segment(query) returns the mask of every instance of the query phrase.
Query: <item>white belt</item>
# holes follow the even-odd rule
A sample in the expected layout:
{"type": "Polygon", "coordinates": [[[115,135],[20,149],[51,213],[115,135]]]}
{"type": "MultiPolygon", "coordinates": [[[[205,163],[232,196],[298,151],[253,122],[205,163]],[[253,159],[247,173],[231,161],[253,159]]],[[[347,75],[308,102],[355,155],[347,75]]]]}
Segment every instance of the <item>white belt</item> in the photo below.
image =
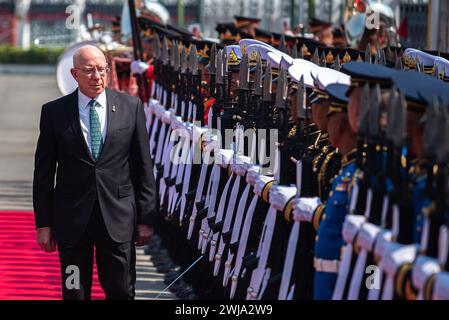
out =
{"type": "MultiPolygon", "coordinates": [[[[179,192],[177,190],[177,186],[183,182],[184,178],[184,174],[190,146],[189,142],[191,142],[189,138],[185,136],[185,132],[184,132],[179,143],[181,148],[181,157],[177,160],[181,162],[180,163],[177,170],[176,177],[175,185],[172,186],[173,190],[173,194],[171,202],[171,207],[170,211],[174,213],[175,207],[179,196],[179,192]]],[[[179,222],[181,222],[183,214],[180,210],[179,222]]]]}
{"type": "Polygon", "coordinates": [[[158,137],[157,148],[156,152],[155,163],[157,164],[161,163],[162,154],[164,141],[165,137],[165,133],[167,125],[161,121],[160,120],[158,121],[161,125],[161,130],[158,137]]]}
{"type": "MultiPolygon", "coordinates": [[[[212,169],[207,182],[207,186],[205,191],[205,195],[204,208],[207,208],[209,213],[209,205],[211,189],[212,187],[215,173],[214,168],[215,170],[215,165],[212,165],[212,169]]],[[[201,252],[205,251],[205,249],[203,249],[203,243],[205,238],[208,233],[208,222],[207,220],[208,212],[205,219],[204,217],[201,221],[201,227],[200,231],[202,232],[202,237],[199,238],[198,249],[202,251],[201,252]],[[206,232],[207,229],[207,234],[206,232]]]]}
{"type": "Polygon", "coordinates": [[[186,207],[186,203],[187,201],[186,196],[189,191],[191,173],[193,162],[192,152],[193,153],[194,144],[192,143],[191,147],[190,147],[188,155],[188,159],[189,163],[185,165],[185,172],[181,197],[180,215],[183,215],[184,212],[186,207]]]}
{"type": "Polygon", "coordinates": [[[295,255],[298,242],[299,238],[300,228],[300,221],[295,221],[291,229],[290,235],[289,237],[287,251],[286,255],[283,269],[282,273],[281,284],[278,297],[279,300],[286,300],[289,292],[291,289],[290,283],[295,259],[295,255]]]}
{"type": "Polygon", "coordinates": [[[151,126],[152,128],[151,127],[150,144],[150,153],[153,158],[154,158],[155,154],[155,149],[156,145],[155,136],[159,126],[160,121],[154,116],[153,122],[151,126]]]}
{"type": "Polygon", "coordinates": [[[242,266],[242,259],[246,251],[246,249],[249,233],[253,218],[258,199],[258,196],[254,195],[249,206],[245,219],[243,226],[242,233],[239,241],[239,245],[236,260],[236,265],[232,273],[231,272],[232,281],[231,285],[230,298],[233,299],[237,286],[237,280],[240,275],[240,271],[242,266]]]}
{"type": "Polygon", "coordinates": [[[340,262],[339,260],[327,260],[314,257],[314,267],[317,272],[336,273],[338,273],[340,262]]]}
{"type": "Polygon", "coordinates": [[[199,180],[198,187],[196,192],[191,216],[189,224],[188,234],[187,235],[187,239],[191,239],[192,234],[195,223],[196,215],[197,213],[196,202],[200,201],[203,192],[205,179],[207,173],[208,165],[203,163],[201,167],[199,180]]]}
{"type": "MultiPolygon", "coordinates": [[[[227,209],[225,215],[224,222],[222,230],[222,234],[223,233],[229,232],[234,215],[234,211],[235,205],[239,190],[240,182],[241,177],[237,175],[234,182],[233,187],[231,191],[230,197],[227,209]]],[[[215,277],[218,274],[225,245],[226,245],[222,235],[221,235],[217,254],[215,259],[214,273],[215,277]]],[[[232,176],[229,178],[232,179],[232,176]]]]}
{"type": "MultiPolygon", "coordinates": [[[[176,180],[180,179],[179,172],[180,164],[174,162],[172,157],[174,157],[178,155],[179,148],[181,147],[182,143],[178,142],[179,143],[175,146],[174,146],[173,150],[168,157],[169,160],[170,158],[171,166],[171,172],[169,178],[171,180],[175,179],[175,183],[176,185],[176,180]]],[[[168,190],[169,194],[168,201],[168,206],[167,210],[170,215],[172,213],[171,209],[172,209],[173,198],[175,190],[175,185],[170,185],[168,190]]],[[[171,132],[172,135],[172,139],[171,137],[170,140],[176,140],[175,136],[179,135],[174,131],[171,132]]]]}
{"type": "Polygon", "coordinates": [[[218,165],[214,165],[213,168],[210,181],[211,185],[209,189],[208,195],[206,196],[206,202],[208,206],[207,217],[203,219],[203,229],[205,232],[203,238],[202,246],[201,251],[203,255],[206,251],[209,238],[210,230],[208,222],[208,219],[215,216],[215,207],[218,190],[220,179],[220,168],[218,165]],[[208,197],[210,201],[207,201],[208,197]],[[208,241],[204,241],[205,238],[208,241]]]}
{"type": "Polygon", "coordinates": [[[253,288],[254,292],[259,292],[263,279],[265,273],[271,245],[271,243],[274,231],[274,224],[275,226],[277,212],[276,209],[270,206],[265,221],[261,239],[259,245],[258,252],[257,256],[259,257],[258,264],[257,268],[253,270],[250,286],[253,288]]]}
{"type": "Polygon", "coordinates": [[[344,248],[343,258],[342,258],[340,266],[338,271],[338,275],[335,287],[333,294],[332,300],[342,300],[350,269],[353,251],[353,247],[352,243],[348,243],[344,248]]]}
{"type": "Polygon", "coordinates": [[[357,259],[354,270],[353,275],[351,279],[348,295],[347,299],[350,300],[358,300],[359,296],[360,288],[362,284],[364,273],[365,275],[367,257],[368,255],[368,251],[364,249],[361,249],[357,257],[357,259]]]}
{"type": "MultiPolygon", "coordinates": [[[[218,223],[222,221],[223,221],[223,215],[229,188],[232,181],[232,177],[229,177],[226,183],[220,198],[219,205],[216,212],[215,217],[214,223],[218,223]]],[[[213,246],[211,245],[209,253],[209,261],[213,261],[217,247],[218,238],[221,233],[221,231],[215,232],[211,230],[211,232],[213,235],[211,244],[215,244],[213,246]]],[[[218,181],[217,186],[217,188],[219,183],[218,181]]],[[[221,177],[221,171],[219,174],[220,174],[221,177]]]]}
{"type": "MultiPolygon", "coordinates": [[[[265,271],[261,286],[257,296],[257,300],[261,300],[267,286],[268,282],[268,281],[270,278],[271,272],[271,268],[266,268],[265,271]]],[[[252,300],[256,299],[254,298],[255,294],[251,295],[251,300],[252,300]]]]}
{"type": "MultiPolygon", "coordinates": [[[[163,174],[161,178],[160,185],[160,195],[162,198],[165,193],[167,186],[165,182],[165,178],[169,178],[171,170],[172,164],[169,157],[171,149],[173,148],[173,143],[174,142],[169,139],[170,134],[167,134],[166,137],[164,144],[164,148],[162,160],[163,168],[163,174]]],[[[161,203],[162,205],[162,200],[161,203]]]]}
{"type": "MultiPolygon", "coordinates": [[[[243,221],[244,213],[250,190],[250,185],[246,185],[241,197],[237,210],[231,237],[230,244],[237,242],[239,239],[241,226],[243,221]]],[[[230,249],[228,251],[227,260],[225,264],[224,274],[223,281],[223,286],[227,286],[227,283],[230,275],[234,253],[233,254],[230,249]]]]}

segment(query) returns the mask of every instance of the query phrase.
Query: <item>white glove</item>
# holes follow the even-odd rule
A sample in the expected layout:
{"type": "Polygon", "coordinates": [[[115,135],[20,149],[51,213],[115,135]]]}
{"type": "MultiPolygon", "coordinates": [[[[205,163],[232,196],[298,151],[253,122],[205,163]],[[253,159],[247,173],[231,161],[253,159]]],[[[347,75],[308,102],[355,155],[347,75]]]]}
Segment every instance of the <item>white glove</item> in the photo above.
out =
{"type": "Polygon", "coordinates": [[[301,198],[294,199],[292,204],[293,206],[293,217],[295,221],[299,221],[312,222],[313,216],[316,209],[322,202],[319,197],[299,197],[301,198]]]}
{"type": "Polygon", "coordinates": [[[248,157],[240,155],[237,155],[236,159],[236,163],[232,163],[231,165],[231,169],[232,171],[240,176],[244,176],[248,167],[249,162],[250,164],[251,159],[248,157]]]}
{"type": "Polygon", "coordinates": [[[171,126],[172,130],[183,129],[184,127],[184,122],[183,122],[181,117],[176,116],[173,114],[172,113],[171,122],[171,126]]]}
{"type": "MultiPolygon", "coordinates": [[[[204,152],[205,154],[209,154],[213,151],[215,150],[218,145],[218,137],[215,135],[211,133],[206,133],[205,136],[204,152]]],[[[213,159],[205,158],[203,160],[209,164],[213,164],[213,159]]]]}
{"type": "Polygon", "coordinates": [[[269,182],[274,180],[274,178],[269,176],[262,175],[258,175],[256,182],[254,186],[254,193],[260,197],[262,197],[262,193],[265,186],[269,182]]]}
{"type": "Polygon", "coordinates": [[[191,133],[192,133],[191,139],[196,143],[200,143],[200,139],[203,134],[207,131],[210,130],[206,127],[201,127],[194,125],[193,124],[191,133]]]}
{"type": "Polygon", "coordinates": [[[392,232],[389,230],[383,229],[378,236],[375,245],[374,250],[374,254],[376,258],[381,259],[384,254],[385,254],[387,247],[391,241],[392,237],[392,232]]]}
{"type": "Polygon", "coordinates": [[[164,111],[161,115],[161,120],[166,124],[171,124],[172,119],[171,114],[169,111],[164,111]]]}
{"type": "Polygon", "coordinates": [[[252,186],[255,186],[257,179],[259,175],[259,166],[256,165],[249,167],[247,170],[246,182],[252,186]]]}
{"type": "Polygon", "coordinates": [[[389,243],[386,247],[386,249],[380,261],[379,266],[385,273],[392,277],[395,276],[396,272],[398,271],[399,267],[406,263],[412,263],[416,257],[417,249],[417,245],[403,245],[396,243],[389,243]]]}
{"type": "Polygon", "coordinates": [[[227,149],[215,149],[214,153],[215,157],[215,164],[216,164],[226,169],[230,163],[231,163],[234,152],[233,150],[227,149]]]}
{"type": "Polygon", "coordinates": [[[147,71],[149,67],[150,66],[146,63],[139,60],[135,60],[131,62],[131,66],[130,66],[132,74],[141,74],[147,71]]]}
{"type": "Polygon", "coordinates": [[[419,291],[423,290],[424,286],[426,282],[432,275],[441,271],[440,265],[438,264],[438,260],[429,257],[423,256],[419,256],[414,263],[412,271],[412,281],[415,288],[419,291]]]}
{"type": "Polygon", "coordinates": [[[358,238],[358,245],[363,249],[369,252],[371,252],[374,248],[374,244],[377,236],[381,230],[381,228],[371,223],[366,223],[361,226],[360,232],[358,238]]]}
{"type": "Polygon", "coordinates": [[[358,215],[348,215],[345,217],[345,221],[343,225],[343,229],[342,233],[344,241],[349,244],[353,244],[354,239],[358,231],[362,225],[365,221],[366,220],[364,216],[358,215]]]}
{"type": "Polygon", "coordinates": [[[449,300],[449,273],[447,272],[442,272],[438,274],[437,273],[434,285],[434,290],[433,299],[436,300],[449,300]]]}
{"type": "Polygon", "coordinates": [[[296,193],[296,186],[291,186],[293,187],[287,186],[274,185],[270,188],[269,193],[269,201],[271,205],[274,208],[279,211],[283,211],[284,210],[287,203],[296,193]]]}

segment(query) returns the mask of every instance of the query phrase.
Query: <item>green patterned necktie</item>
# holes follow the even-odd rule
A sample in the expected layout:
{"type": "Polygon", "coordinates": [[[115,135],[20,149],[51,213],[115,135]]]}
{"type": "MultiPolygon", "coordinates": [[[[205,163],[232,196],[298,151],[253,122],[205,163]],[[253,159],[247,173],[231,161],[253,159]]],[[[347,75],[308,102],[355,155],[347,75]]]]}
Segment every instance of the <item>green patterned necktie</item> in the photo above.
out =
{"type": "Polygon", "coordinates": [[[91,145],[92,155],[95,161],[97,161],[100,155],[102,147],[102,140],[101,127],[99,117],[97,112],[95,108],[98,104],[97,100],[92,99],[89,103],[90,111],[90,125],[91,145]]]}

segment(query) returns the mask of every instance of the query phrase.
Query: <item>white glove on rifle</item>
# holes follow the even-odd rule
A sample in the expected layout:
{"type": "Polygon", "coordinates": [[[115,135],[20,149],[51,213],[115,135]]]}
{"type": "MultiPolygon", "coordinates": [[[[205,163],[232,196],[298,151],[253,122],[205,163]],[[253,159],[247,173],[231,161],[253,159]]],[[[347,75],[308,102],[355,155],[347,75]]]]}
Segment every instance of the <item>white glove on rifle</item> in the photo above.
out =
{"type": "Polygon", "coordinates": [[[269,192],[269,201],[272,207],[279,211],[283,211],[284,210],[287,203],[296,193],[296,187],[286,186],[273,185],[270,189],[269,192]]]}
{"type": "Polygon", "coordinates": [[[293,208],[293,218],[297,221],[301,221],[312,222],[313,216],[316,209],[322,202],[319,197],[301,197],[293,200],[292,204],[293,208]]]}
{"type": "Polygon", "coordinates": [[[147,71],[149,67],[150,66],[146,63],[139,60],[136,60],[131,62],[131,70],[132,74],[141,74],[147,71]]]}

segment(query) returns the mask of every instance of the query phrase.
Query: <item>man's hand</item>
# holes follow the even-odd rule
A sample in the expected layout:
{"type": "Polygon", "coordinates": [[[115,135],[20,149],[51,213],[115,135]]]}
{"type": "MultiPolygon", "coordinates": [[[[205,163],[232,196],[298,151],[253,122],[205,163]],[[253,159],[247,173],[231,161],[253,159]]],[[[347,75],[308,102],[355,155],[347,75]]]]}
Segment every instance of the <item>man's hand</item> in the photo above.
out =
{"type": "Polygon", "coordinates": [[[135,245],[138,246],[142,246],[148,243],[152,236],[154,232],[152,227],[147,225],[137,225],[136,230],[135,241],[135,245]]]}
{"type": "Polygon", "coordinates": [[[52,240],[51,235],[51,231],[50,227],[43,227],[45,228],[41,228],[37,229],[37,242],[42,251],[47,252],[54,252],[56,249],[56,244],[54,240],[52,240]]]}

